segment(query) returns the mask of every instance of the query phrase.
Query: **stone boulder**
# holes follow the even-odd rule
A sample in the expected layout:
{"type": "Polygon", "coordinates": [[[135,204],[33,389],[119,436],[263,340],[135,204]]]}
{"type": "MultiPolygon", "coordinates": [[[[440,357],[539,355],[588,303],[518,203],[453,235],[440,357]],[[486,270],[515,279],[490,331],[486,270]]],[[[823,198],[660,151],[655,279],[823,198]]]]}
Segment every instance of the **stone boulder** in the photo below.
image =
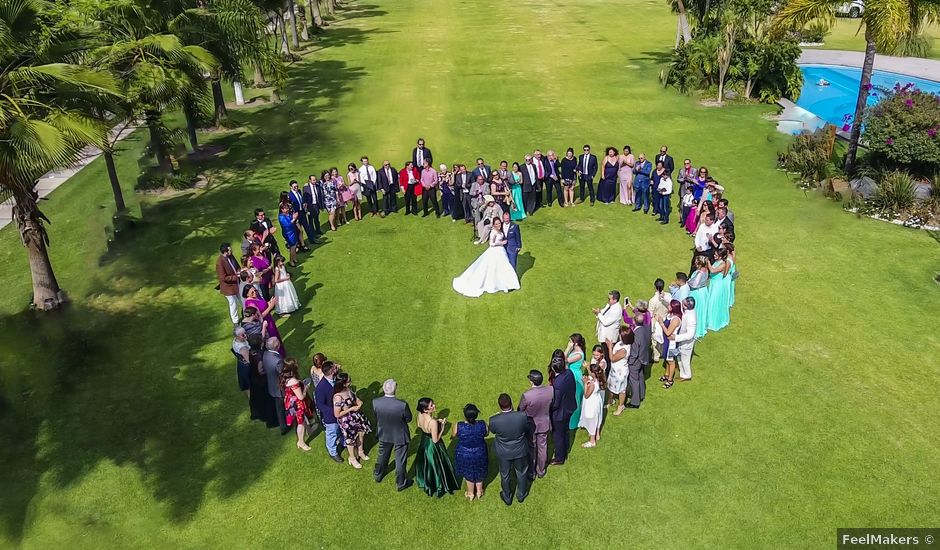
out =
{"type": "Polygon", "coordinates": [[[878,187],[875,181],[868,177],[862,177],[852,180],[850,183],[850,187],[855,195],[859,196],[866,200],[871,198],[878,192],[878,187]]]}

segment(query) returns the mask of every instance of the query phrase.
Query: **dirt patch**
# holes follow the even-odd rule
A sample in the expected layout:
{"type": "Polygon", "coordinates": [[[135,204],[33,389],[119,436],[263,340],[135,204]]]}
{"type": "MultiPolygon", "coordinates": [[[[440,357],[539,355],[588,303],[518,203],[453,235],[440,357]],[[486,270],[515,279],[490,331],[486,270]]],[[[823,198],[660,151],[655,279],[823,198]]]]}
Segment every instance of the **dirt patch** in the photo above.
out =
{"type": "Polygon", "coordinates": [[[197,150],[190,153],[186,156],[190,161],[197,162],[201,162],[214,159],[223,156],[228,152],[229,145],[217,144],[202,145],[197,150]]]}

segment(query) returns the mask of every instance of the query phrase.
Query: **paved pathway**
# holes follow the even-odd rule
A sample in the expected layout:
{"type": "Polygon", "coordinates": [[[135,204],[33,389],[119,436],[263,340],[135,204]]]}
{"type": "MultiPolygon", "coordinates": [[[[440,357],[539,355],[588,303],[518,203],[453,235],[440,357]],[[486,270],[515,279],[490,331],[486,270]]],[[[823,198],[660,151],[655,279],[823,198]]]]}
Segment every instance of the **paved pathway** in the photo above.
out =
{"type": "MultiPolygon", "coordinates": [[[[929,59],[906,57],[896,57],[877,54],[874,63],[874,69],[898,73],[934,81],[940,80],[940,61],[929,59]]],[[[839,50],[804,49],[798,60],[799,64],[823,64],[853,67],[862,67],[864,59],[864,52],[845,51],[839,50]]]]}
{"type": "MultiPolygon", "coordinates": [[[[37,181],[36,188],[40,198],[46,197],[57,188],[102,154],[101,150],[95,147],[87,147],[82,152],[78,161],[74,164],[68,167],[51,171],[44,175],[37,181]]],[[[14,202],[12,198],[0,203],[0,230],[12,222],[12,210],[14,202]]],[[[112,138],[116,141],[123,140],[138,127],[133,124],[122,129],[120,125],[112,129],[112,138]]]]}

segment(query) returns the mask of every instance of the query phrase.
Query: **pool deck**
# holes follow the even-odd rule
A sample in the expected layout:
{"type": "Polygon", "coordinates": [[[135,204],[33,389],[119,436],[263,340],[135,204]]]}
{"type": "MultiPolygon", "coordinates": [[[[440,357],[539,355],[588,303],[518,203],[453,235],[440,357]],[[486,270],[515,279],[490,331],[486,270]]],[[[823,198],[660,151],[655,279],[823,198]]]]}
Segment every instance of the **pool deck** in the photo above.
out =
{"type": "MultiPolygon", "coordinates": [[[[908,57],[896,57],[877,54],[875,58],[874,70],[893,72],[933,81],[940,81],[940,61],[936,60],[908,57]]],[[[863,66],[864,52],[834,50],[804,49],[798,60],[798,64],[818,64],[842,66],[859,68],[863,66]]]]}

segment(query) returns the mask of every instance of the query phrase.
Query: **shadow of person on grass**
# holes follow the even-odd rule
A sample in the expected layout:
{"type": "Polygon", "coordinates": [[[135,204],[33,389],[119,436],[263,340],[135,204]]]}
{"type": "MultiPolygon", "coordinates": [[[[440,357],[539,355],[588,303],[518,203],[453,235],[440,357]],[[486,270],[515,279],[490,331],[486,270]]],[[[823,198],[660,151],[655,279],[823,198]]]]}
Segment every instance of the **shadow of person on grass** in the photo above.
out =
{"type": "Polygon", "coordinates": [[[519,254],[517,261],[517,271],[520,282],[522,281],[523,277],[528,271],[534,267],[535,263],[535,258],[529,251],[519,254]]]}

